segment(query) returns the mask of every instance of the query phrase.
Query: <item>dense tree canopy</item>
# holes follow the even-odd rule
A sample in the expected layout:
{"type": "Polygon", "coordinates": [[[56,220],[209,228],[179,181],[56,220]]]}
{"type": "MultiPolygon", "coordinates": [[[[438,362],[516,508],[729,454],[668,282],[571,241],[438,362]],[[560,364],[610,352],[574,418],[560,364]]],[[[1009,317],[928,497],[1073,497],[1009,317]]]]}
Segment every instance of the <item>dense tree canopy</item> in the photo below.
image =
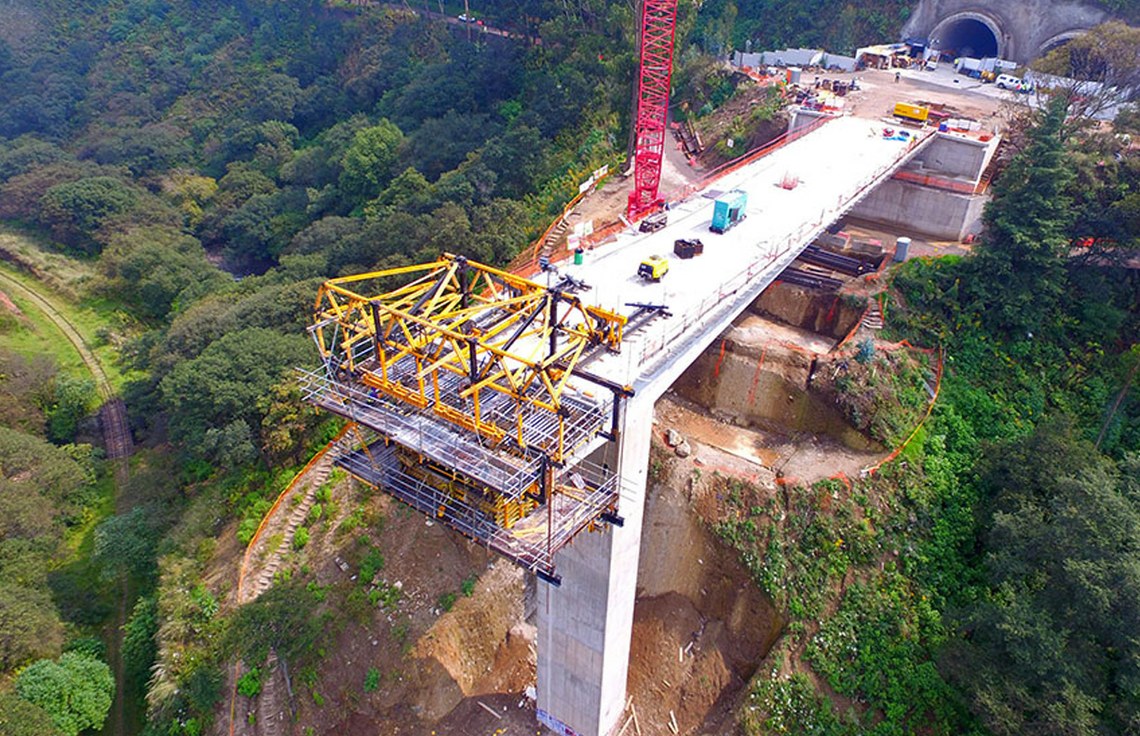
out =
{"type": "Polygon", "coordinates": [[[1055,733],[1126,733],[1140,721],[1140,642],[1125,621],[1140,620],[1140,457],[1132,456],[1117,464],[1097,454],[1090,444],[1073,438],[1066,427],[1045,426],[1029,437],[996,450],[984,481],[992,495],[983,524],[985,562],[991,587],[988,595],[969,610],[964,624],[969,634],[954,650],[954,673],[973,696],[972,705],[994,734],[1055,733]],[[1064,457],[1063,466],[1050,460],[1064,457]]]}
{"type": "Polygon", "coordinates": [[[197,357],[179,364],[162,381],[160,388],[164,405],[172,414],[171,431],[174,437],[196,451],[204,454],[212,449],[216,458],[226,444],[219,440],[209,443],[211,431],[238,432],[231,439],[240,443],[242,437],[255,436],[262,422],[257,407],[260,400],[286,371],[309,361],[312,349],[307,340],[299,335],[284,335],[262,327],[249,327],[224,334],[212,343],[197,357]]]}
{"type": "Polygon", "coordinates": [[[48,713],[38,706],[13,693],[7,692],[0,692],[0,731],[8,736],[60,736],[61,732],[56,727],[48,713]]]}
{"type": "Polygon", "coordinates": [[[973,264],[976,268],[974,291],[985,305],[982,312],[993,327],[1021,334],[1039,331],[1065,288],[1064,260],[1069,246],[1072,217],[1071,200],[1068,193],[1072,175],[1061,136],[1068,105],[1063,98],[1055,98],[1040,124],[1031,129],[1029,145],[1014,159],[1002,174],[1002,181],[985,211],[985,233],[973,264]]]}
{"type": "Polygon", "coordinates": [[[27,701],[39,707],[48,714],[58,731],[66,736],[76,736],[83,730],[101,728],[112,703],[114,680],[106,664],[86,654],[67,652],[57,660],[39,660],[22,671],[16,680],[16,692],[27,701]]]}

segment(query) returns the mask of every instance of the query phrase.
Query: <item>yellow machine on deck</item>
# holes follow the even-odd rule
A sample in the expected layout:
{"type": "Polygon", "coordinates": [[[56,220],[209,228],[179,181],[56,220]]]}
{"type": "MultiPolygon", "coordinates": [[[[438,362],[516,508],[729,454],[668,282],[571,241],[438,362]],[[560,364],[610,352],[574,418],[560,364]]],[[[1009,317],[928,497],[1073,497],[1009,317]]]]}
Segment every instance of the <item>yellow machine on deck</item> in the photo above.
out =
{"type": "Polygon", "coordinates": [[[638,269],[638,275],[643,279],[655,281],[659,281],[665,276],[669,269],[669,262],[667,258],[657,255],[652,255],[641,262],[638,269]]]}

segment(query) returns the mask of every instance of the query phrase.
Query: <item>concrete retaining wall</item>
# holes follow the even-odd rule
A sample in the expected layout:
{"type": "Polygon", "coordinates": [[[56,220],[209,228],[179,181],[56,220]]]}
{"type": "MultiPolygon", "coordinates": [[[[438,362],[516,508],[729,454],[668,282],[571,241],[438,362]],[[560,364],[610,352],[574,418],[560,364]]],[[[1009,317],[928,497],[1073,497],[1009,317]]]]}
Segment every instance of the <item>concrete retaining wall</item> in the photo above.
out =
{"type": "Polygon", "coordinates": [[[977,235],[981,230],[981,218],[985,203],[990,198],[986,195],[961,194],[939,190],[895,179],[885,182],[858,204],[851,212],[852,216],[900,229],[902,233],[912,232],[916,235],[942,240],[963,240],[969,235],[977,235]]]}
{"type": "Polygon", "coordinates": [[[992,141],[984,142],[963,136],[940,133],[922,152],[917,158],[910,161],[904,168],[953,177],[959,177],[971,180],[975,183],[980,179],[985,166],[989,160],[989,153],[993,145],[992,141]]]}
{"type": "Polygon", "coordinates": [[[818,292],[782,282],[778,282],[769,287],[750,307],[750,311],[804,329],[839,340],[843,339],[863,316],[865,302],[847,301],[835,294],[818,292]]]}
{"type": "Polygon", "coordinates": [[[739,424],[775,428],[788,433],[800,431],[830,436],[847,446],[861,451],[876,448],[875,444],[851,426],[836,408],[809,390],[806,385],[814,362],[809,354],[773,343],[764,352],[764,357],[738,352],[738,346],[729,343],[722,358],[719,343],[710,348],[678,379],[673,388],[681,396],[739,424]]]}

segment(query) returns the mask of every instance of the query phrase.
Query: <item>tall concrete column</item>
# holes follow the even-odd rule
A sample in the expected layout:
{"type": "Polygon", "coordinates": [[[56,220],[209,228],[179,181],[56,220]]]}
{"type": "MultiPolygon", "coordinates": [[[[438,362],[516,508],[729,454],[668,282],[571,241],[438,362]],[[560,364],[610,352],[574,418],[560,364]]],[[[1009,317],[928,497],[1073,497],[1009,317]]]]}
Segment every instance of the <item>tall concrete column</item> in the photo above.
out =
{"type": "Polygon", "coordinates": [[[625,699],[652,426],[653,401],[647,396],[626,401],[617,457],[622,492],[619,510],[625,525],[600,532],[582,534],[556,556],[556,568],[562,579],[561,587],[538,583],[537,700],[539,720],[562,736],[607,736],[613,732],[622,713],[625,699]]]}

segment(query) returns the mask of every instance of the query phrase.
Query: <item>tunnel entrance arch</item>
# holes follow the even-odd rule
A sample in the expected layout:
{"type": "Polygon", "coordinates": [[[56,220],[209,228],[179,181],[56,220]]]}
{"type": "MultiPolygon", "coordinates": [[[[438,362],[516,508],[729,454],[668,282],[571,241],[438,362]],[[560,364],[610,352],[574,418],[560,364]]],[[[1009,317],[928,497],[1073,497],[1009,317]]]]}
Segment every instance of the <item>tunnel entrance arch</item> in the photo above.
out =
{"type": "Polygon", "coordinates": [[[1087,31],[1083,29],[1074,29],[1056,35],[1044,42],[1039,49],[1038,56],[1043,56],[1071,41],[1085,34],[1087,31]]]}
{"type": "Polygon", "coordinates": [[[1005,52],[1004,35],[1000,27],[994,19],[981,13],[964,12],[952,15],[938,23],[930,35],[931,46],[956,55],[978,58],[995,57],[1002,58],[1005,52]]]}

